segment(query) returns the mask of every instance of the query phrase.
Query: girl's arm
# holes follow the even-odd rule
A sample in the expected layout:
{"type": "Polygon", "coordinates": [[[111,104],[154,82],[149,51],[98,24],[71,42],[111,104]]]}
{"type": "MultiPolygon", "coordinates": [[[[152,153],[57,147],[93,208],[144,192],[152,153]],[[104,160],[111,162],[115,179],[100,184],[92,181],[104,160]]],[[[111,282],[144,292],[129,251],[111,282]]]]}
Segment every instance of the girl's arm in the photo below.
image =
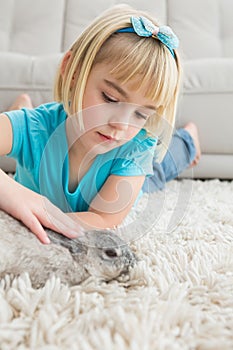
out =
{"type": "MultiPolygon", "coordinates": [[[[65,214],[44,197],[32,191],[16,182],[1,170],[0,171],[0,208],[17,219],[21,221],[44,243],[49,243],[48,238],[43,226],[47,227],[70,237],[78,236],[82,230],[75,220],[70,220],[69,216],[65,214]]],[[[0,155],[7,155],[11,150],[13,137],[11,124],[9,119],[5,114],[0,114],[0,155]]]]}
{"type": "Polygon", "coordinates": [[[120,224],[129,212],[136,200],[144,182],[146,176],[121,176],[111,175],[106,182],[98,194],[94,199],[91,204],[88,212],[69,213],[69,216],[75,217],[82,226],[86,229],[101,228],[99,229],[113,228],[120,224]]]}
{"type": "Polygon", "coordinates": [[[0,115],[0,155],[4,155],[8,154],[11,150],[12,146],[12,130],[11,123],[7,115],[1,114],[0,115]]]}

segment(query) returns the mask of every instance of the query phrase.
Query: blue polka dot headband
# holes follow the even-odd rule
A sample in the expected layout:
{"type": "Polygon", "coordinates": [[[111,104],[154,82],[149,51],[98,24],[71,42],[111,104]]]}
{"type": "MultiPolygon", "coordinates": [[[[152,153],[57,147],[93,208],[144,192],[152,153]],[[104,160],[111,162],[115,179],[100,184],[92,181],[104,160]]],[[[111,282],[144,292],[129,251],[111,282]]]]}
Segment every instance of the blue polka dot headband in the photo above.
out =
{"type": "Polygon", "coordinates": [[[151,21],[146,18],[142,16],[140,17],[136,17],[132,16],[131,19],[132,27],[123,28],[118,30],[117,32],[128,33],[135,33],[140,36],[145,37],[151,37],[156,38],[161,42],[168,48],[171,53],[173,57],[175,57],[174,50],[174,49],[178,48],[179,44],[179,40],[170,27],[166,26],[162,26],[158,27],[154,25],[151,21]]]}

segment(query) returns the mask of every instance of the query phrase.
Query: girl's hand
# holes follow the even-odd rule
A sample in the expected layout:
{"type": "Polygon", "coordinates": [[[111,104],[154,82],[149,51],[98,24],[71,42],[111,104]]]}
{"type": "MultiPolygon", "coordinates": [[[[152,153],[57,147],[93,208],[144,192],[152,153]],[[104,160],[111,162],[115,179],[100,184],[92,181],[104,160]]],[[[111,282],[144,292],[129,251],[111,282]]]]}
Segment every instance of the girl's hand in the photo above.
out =
{"type": "Polygon", "coordinates": [[[21,221],[37,236],[42,243],[50,243],[49,239],[43,227],[43,226],[49,228],[70,238],[74,238],[83,235],[83,229],[77,221],[75,221],[50,202],[47,198],[30,190],[16,182],[1,171],[0,172],[0,208],[7,212],[9,214],[21,221]]]}

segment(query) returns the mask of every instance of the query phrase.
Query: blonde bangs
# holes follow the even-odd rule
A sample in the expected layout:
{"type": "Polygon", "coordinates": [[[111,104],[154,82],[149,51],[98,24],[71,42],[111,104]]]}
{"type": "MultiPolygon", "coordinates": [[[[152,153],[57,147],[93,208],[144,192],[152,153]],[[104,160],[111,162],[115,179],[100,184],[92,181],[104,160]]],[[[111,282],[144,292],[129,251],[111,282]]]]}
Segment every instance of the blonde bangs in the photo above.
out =
{"type": "Polygon", "coordinates": [[[112,35],[103,46],[97,55],[94,63],[106,62],[115,67],[110,72],[122,85],[130,82],[133,90],[140,90],[145,92],[145,97],[153,101],[158,109],[157,113],[162,114],[171,101],[171,96],[173,96],[177,87],[178,73],[176,63],[170,52],[157,40],[153,38],[142,38],[130,33],[118,33],[112,35]]]}

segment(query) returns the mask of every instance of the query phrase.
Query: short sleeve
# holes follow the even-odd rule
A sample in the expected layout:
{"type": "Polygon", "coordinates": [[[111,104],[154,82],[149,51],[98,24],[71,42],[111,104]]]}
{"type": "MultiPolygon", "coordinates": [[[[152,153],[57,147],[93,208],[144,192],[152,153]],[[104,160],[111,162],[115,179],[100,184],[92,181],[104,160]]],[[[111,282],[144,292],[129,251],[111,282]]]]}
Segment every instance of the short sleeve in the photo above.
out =
{"type": "Polygon", "coordinates": [[[15,159],[18,165],[26,169],[31,170],[38,164],[40,153],[41,155],[41,148],[43,144],[43,132],[44,126],[39,117],[40,115],[36,109],[30,109],[22,108],[24,109],[13,111],[8,112],[5,114],[9,117],[12,126],[13,140],[11,152],[7,156],[15,159]]]}
{"type": "Polygon", "coordinates": [[[124,145],[123,149],[117,154],[112,166],[111,174],[123,176],[138,176],[142,175],[147,176],[153,175],[153,168],[152,164],[156,146],[157,142],[157,138],[148,137],[145,130],[141,130],[141,132],[134,138],[130,141],[124,145]]]}
{"type": "Polygon", "coordinates": [[[13,158],[18,159],[20,153],[21,153],[24,137],[25,137],[26,121],[25,111],[23,110],[14,110],[16,111],[7,112],[3,113],[6,114],[10,120],[12,128],[13,137],[12,148],[10,152],[7,156],[13,158]]]}
{"type": "Polygon", "coordinates": [[[12,111],[4,113],[9,117],[11,122],[13,135],[13,140],[11,152],[7,156],[15,159],[19,165],[28,169],[34,168],[40,160],[41,155],[47,142],[49,137],[57,125],[65,119],[65,113],[61,113],[63,110],[61,105],[56,103],[47,103],[49,104],[42,105],[34,109],[28,109],[24,108],[20,110],[12,111]]]}

